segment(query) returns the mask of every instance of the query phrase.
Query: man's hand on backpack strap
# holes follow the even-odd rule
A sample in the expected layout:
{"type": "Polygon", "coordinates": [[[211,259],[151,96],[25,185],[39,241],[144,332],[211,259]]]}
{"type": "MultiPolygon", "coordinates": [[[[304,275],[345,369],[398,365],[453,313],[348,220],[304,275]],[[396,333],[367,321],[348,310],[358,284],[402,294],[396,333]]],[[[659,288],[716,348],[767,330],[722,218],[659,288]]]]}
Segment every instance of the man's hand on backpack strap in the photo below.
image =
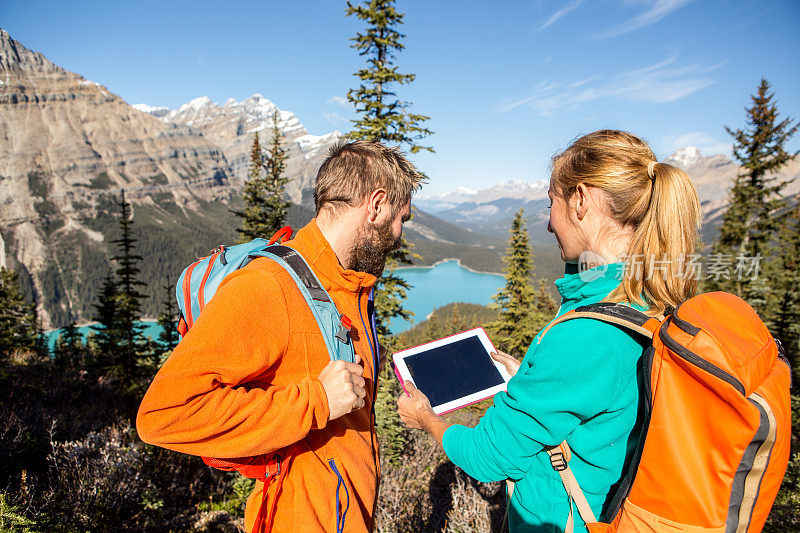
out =
{"type": "Polygon", "coordinates": [[[356,353],[356,363],[341,361],[331,361],[321,372],[318,377],[326,393],[329,407],[329,420],[334,420],[355,410],[364,407],[366,394],[365,381],[362,376],[363,372],[359,357],[356,353]]]}

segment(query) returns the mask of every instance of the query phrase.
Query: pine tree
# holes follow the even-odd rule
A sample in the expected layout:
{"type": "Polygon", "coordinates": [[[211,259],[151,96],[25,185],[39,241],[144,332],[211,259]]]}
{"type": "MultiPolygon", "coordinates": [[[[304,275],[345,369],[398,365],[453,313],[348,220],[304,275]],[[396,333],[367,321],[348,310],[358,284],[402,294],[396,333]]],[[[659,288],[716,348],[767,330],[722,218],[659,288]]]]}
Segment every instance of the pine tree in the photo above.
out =
{"type": "Polygon", "coordinates": [[[499,349],[503,350],[519,358],[523,356],[539,330],[551,316],[543,314],[552,307],[552,302],[541,284],[538,293],[532,285],[534,267],[523,210],[519,209],[512,223],[507,251],[504,258],[506,285],[494,296],[495,306],[499,311],[499,320],[489,325],[488,329],[499,349]]]}
{"type": "Polygon", "coordinates": [[[112,272],[109,270],[105,277],[95,304],[95,312],[92,318],[97,323],[91,327],[94,332],[91,345],[95,347],[94,362],[101,368],[110,368],[118,359],[118,347],[120,343],[120,332],[118,328],[118,288],[112,272]]]}
{"type": "Polygon", "coordinates": [[[266,235],[270,237],[285,225],[291,202],[285,198],[285,187],[288,180],[285,174],[287,156],[287,150],[283,145],[283,137],[279,127],[279,114],[276,108],[272,116],[271,136],[265,168],[266,172],[266,209],[267,213],[266,230],[266,235]]]}
{"type": "Polygon", "coordinates": [[[417,145],[418,141],[432,134],[430,130],[420,125],[430,117],[406,112],[411,103],[398,100],[391,84],[408,84],[414,81],[416,75],[399,73],[394,63],[395,53],[405,48],[401,41],[406,36],[394,29],[401,24],[404,15],[394,9],[394,0],[368,0],[362,5],[353,6],[348,0],[346,12],[347,16],[354,15],[368,25],[365,33],[357,33],[352,47],[359,51],[359,55],[367,57],[367,67],[359,70],[356,74],[362,82],[358,89],[348,91],[347,99],[353,103],[360,118],[353,121],[355,126],[349,137],[355,140],[362,139],[406,146],[412,154],[424,150],[434,152],[431,147],[417,145]]]}
{"type": "Polygon", "coordinates": [[[160,350],[165,353],[174,349],[178,342],[178,337],[176,327],[178,320],[178,314],[176,309],[172,287],[165,285],[161,288],[164,292],[164,298],[162,301],[162,309],[158,317],[157,321],[162,330],[159,336],[160,346],[160,350]]]}
{"type": "Polygon", "coordinates": [[[263,217],[262,213],[265,202],[265,180],[262,173],[264,165],[264,155],[260,144],[259,133],[255,131],[253,143],[251,147],[249,172],[243,188],[242,197],[244,205],[244,211],[232,211],[242,219],[242,227],[236,230],[240,235],[240,242],[247,242],[258,237],[265,238],[260,226],[263,217]]]}
{"type": "Polygon", "coordinates": [[[144,350],[145,339],[142,334],[143,328],[139,323],[141,316],[141,303],[144,296],[138,289],[146,284],[138,279],[140,272],[137,262],[144,258],[134,252],[136,240],[132,234],[132,228],[133,220],[130,203],[126,201],[123,190],[118,205],[121,216],[119,225],[121,232],[120,238],[110,241],[118,246],[118,254],[114,258],[118,265],[116,275],[119,280],[117,294],[116,327],[119,332],[119,340],[116,365],[122,376],[129,379],[135,377],[137,364],[144,350]]]}
{"type": "Polygon", "coordinates": [[[387,257],[384,271],[376,283],[375,290],[375,307],[376,325],[380,344],[392,350],[394,349],[394,340],[390,331],[390,323],[392,319],[398,317],[408,321],[412,319],[413,313],[402,306],[407,296],[407,291],[413,288],[407,281],[395,274],[396,268],[402,265],[412,265],[414,255],[410,251],[411,245],[402,237],[400,248],[390,253],[387,257]]]}
{"type": "Polygon", "coordinates": [[[242,227],[237,230],[241,237],[241,242],[247,242],[255,238],[269,238],[285,224],[291,202],[285,198],[284,191],[288,179],[285,175],[286,161],[288,157],[279,126],[279,115],[277,109],[272,114],[271,136],[268,153],[266,157],[261,146],[258,132],[256,131],[251,149],[249,174],[243,190],[244,211],[234,213],[242,218],[242,227]]]}
{"type": "MultiPolygon", "coordinates": [[[[398,99],[392,86],[409,84],[415,80],[415,74],[400,74],[394,62],[396,53],[405,48],[401,41],[405,36],[396,29],[402,22],[404,15],[395,9],[393,0],[368,0],[357,6],[347,1],[346,15],[356,17],[368,25],[364,33],[357,33],[352,46],[366,59],[367,66],[355,74],[361,81],[358,89],[348,91],[347,98],[354,106],[360,118],[353,120],[354,128],[348,135],[349,139],[375,141],[398,146],[415,154],[422,150],[433,152],[433,147],[419,145],[419,141],[433,133],[422,125],[429,117],[409,112],[410,103],[398,99]]],[[[403,306],[407,292],[411,287],[406,281],[393,273],[397,267],[412,264],[412,255],[404,238],[401,247],[388,256],[384,273],[376,283],[376,317],[381,343],[389,343],[389,324],[392,318],[399,317],[409,321],[412,315],[403,306]]]]}
{"type": "Polygon", "coordinates": [[[399,465],[407,445],[408,432],[396,412],[397,398],[403,392],[390,366],[386,365],[380,377],[380,385],[377,395],[375,405],[377,431],[380,436],[381,459],[395,466],[399,465]]]}
{"type": "Polygon", "coordinates": [[[773,215],[785,205],[781,193],[786,184],[775,177],[776,172],[796,155],[786,151],[785,144],[798,128],[791,118],[780,120],[773,93],[769,92],[770,84],[763,78],[755,95],[751,96],[752,106],[746,109],[747,119],[747,129],[725,129],[734,139],[734,156],[740,163],[742,168],[731,190],[729,206],[724,216],[719,238],[712,248],[712,257],[724,258],[735,266],[745,262],[757,261],[762,274],[758,276],[745,276],[735,272],[727,278],[723,277],[708,284],[710,290],[724,290],[735,294],[748,301],[768,323],[775,303],[767,281],[776,275],[774,263],[765,260],[774,256],[773,241],[780,226],[780,220],[773,215]]]}
{"type": "Polygon", "coordinates": [[[18,350],[26,350],[33,351],[38,349],[39,329],[35,304],[27,301],[20,285],[17,273],[4,267],[0,267],[0,359],[8,357],[18,350]]]}

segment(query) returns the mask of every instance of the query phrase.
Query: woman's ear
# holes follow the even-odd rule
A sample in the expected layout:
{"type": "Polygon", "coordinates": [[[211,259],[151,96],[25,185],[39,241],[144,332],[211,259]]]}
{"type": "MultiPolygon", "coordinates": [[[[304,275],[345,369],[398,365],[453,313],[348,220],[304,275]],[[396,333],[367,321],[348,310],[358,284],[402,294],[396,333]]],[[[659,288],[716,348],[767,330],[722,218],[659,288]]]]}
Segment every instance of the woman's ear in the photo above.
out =
{"type": "Polygon", "coordinates": [[[574,195],[575,201],[575,212],[578,220],[583,220],[588,210],[590,198],[588,188],[583,183],[579,183],[576,188],[574,195]]]}

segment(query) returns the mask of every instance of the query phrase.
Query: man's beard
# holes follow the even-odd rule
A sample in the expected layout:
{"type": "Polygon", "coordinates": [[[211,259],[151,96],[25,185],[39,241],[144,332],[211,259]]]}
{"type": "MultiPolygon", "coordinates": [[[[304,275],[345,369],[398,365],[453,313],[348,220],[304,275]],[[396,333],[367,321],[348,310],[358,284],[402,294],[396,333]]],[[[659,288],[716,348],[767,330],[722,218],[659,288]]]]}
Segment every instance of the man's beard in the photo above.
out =
{"type": "Polygon", "coordinates": [[[387,256],[390,252],[399,248],[401,244],[401,238],[394,239],[391,226],[388,222],[385,226],[376,227],[368,225],[366,231],[359,234],[353,252],[353,263],[352,270],[369,273],[377,277],[381,275],[384,269],[387,256]]]}

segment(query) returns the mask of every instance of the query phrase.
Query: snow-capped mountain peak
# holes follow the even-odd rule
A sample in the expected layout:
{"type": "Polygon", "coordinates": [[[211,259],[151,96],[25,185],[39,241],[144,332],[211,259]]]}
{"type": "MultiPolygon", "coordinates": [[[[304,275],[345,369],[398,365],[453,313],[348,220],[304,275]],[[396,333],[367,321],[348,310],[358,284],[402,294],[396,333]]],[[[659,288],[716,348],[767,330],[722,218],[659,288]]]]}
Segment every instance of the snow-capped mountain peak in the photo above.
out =
{"type": "Polygon", "coordinates": [[[309,134],[303,135],[294,139],[294,142],[299,145],[304,155],[305,160],[313,157],[321,147],[325,146],[325,147],[329,146],[334,142],[338,140],[342,135],[338,130],[332,132],[324,135],[313,135],[309,134]]]}
{"type": "Polygon", "coordinates": [[[691,165],[699,161],[703,158],[703,155],[697,147],[693,146],[688,146],[678,150],[666,159],[672,160],[678,164],[678,165],[683,167],[691,165]]]}
{"type": "Polygon", "coordinates": [[[199,110],[213,103],[206,95],[193,99],[189,102],[179,107],[178,112],[189,109],[199,110]]]}
{"type": "Polygon", "coordinates": [[[151,106],[147,104],[141,103],[132,105],[133,108],[141,112],[147,113],[155,116],[161,118],[167,116],[171,111],[168,107],[158,106],[151,106]]]}
{"type": "Polygon", "coordinates": [[[521,180],[507,180],[477,191],[466,187],[460,186],[450,192],[427,195],[422,195],[414,200],[415,205],[431,212],[438,212],[453,208],[459,205],[468,203],[478,205],[489,204],[496,201],[505,199],[518,200],[525,202],[544,198],[549,184],[547,180],[528,182],[521,180]]]}

